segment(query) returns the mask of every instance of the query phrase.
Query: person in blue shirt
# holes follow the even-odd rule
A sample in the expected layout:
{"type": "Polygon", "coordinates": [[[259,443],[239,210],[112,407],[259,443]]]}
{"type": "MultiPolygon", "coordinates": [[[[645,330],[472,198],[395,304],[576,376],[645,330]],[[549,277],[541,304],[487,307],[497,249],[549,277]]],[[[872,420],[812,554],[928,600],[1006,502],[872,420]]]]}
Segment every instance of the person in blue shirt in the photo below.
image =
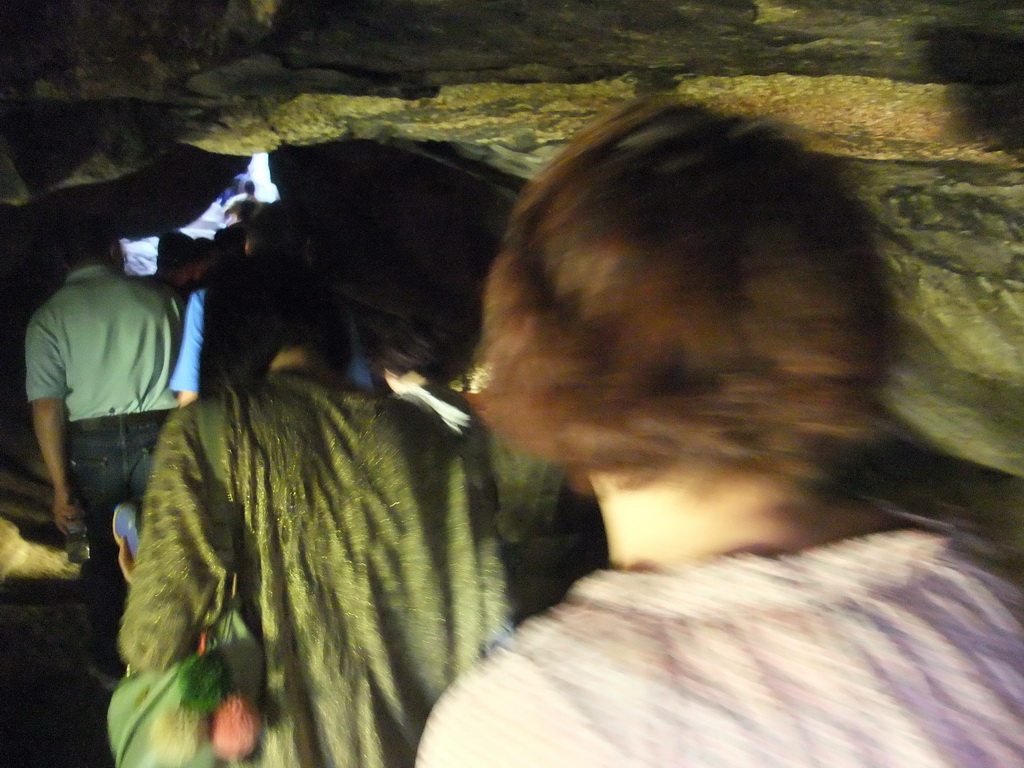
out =
{"type": "MultiPolygon", "coordinates": [[[[239,301],[245,303],[245,271],[269,266],[269,262],[279,261],[281,278],[287,279],[289,259],[300,258],[304,250],[293,221],[281,204],[272,204],[267,206],[246,230],[243,249],[244,261],[229,242],[217,243],[227,257],[212,276],[215,294],[225,294],[222,310],[224,315],[222,333],[230,333],[231,317],[240,311],[239,301]]],[[[204,330],[207,324],[206,310],[207,288],[202,288],[191,294],[186,309],[181,349],[170,383],[181,408],[198,398],[202,391],[200,373],[202,359],[212,359],[218,368],[220,359],[226,354],[236,357],[244,352],[245,338],[221,339],[217,341],[218,352],[203,354],[204,330]]],[[[369,391],[375,388],[376,383],[365,356],[354,322],[350,319],[348,323],[351,358],[347,372],[350,379],[357,387],[369,391]]],[[[214,242],[227,238],[220,233],[239,232],[240,227],[229,227],[219,232],[214,242]]]]}
{"type": "Polygon", "coordinates": [[[199,388],[199,366],[200,354],[203,342],[204,311],[206,288],[201,288],[191,294],[186,307],[182,340],[178,358],[170,382],[170,387],[175,393],[179,406],[183,407],[198,398],[199,388]]]}

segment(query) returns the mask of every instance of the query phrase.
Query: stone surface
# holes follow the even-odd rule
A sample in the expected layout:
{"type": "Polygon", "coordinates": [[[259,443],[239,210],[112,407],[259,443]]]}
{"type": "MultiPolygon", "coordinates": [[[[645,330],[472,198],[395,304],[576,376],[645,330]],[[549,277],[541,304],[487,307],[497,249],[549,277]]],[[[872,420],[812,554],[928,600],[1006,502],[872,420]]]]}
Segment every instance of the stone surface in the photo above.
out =
{"type": "Polygon", "coordinates": [[[174,147],[177,134],[176,117],[160,107],[132,101],[119,100],[104,103],[72,104],[47,101],[10,105],[0,110],[0,133],[4,138],[0,148],[0,202],[24,203],[54,189],[114,180],[147,165],[174,147]]]}
{"type": "Polygon", "coordinates": [[[240,154],[282,145],[361,137],[455,140],[522,150],[562,139],[611,99],[669,89],[728,108],[775,109],[825,137],[828,148],[861,156],[908,160],[921,155],[990,161],[985,144],[1019,146],[1024,109],[1020,72],[1024,11],[1016,0],[872,2],[868,0],[723,0],[695,2],[612,0],[550,3],[545,0],[363,0],[334,4],[305,0],[163,0],[142,4],[121,0],[10,0],[0,30],[0,132],[12,149],[0,152],[0,194],[14,203],[58,186],[109,179],[147,162],[174,139],[190,140],[213,151],[240,154]],[[38,158],[28,151],[43,135],[73,135],[73,142],[47,142],[58,156],[38,158]],[[37,114],[32,138],[17,129],[25,109],[37,114]],[[964,137],[947,136],[952,115],[974,129],[964,137]],[[817,83],[819,77],[853,78],[817,83]],[[957,90],[935,88],[956,82],[957,90]]]}
{"type": "MultiPolygon", "coordinates": [[[[803,75],[842,74],[931,82],[940,64],[945,78],[977,77],[977,59],[1013,80],[1012,49],[991,36],[1011,36],[1024,30],[1024,11],[1016,0],[967,1],[927,0],[881,3],[868,0],[721,0],[697,2],[612,0],[548,2],[544,0],[358,0],[329,4],[311,0],[160,0],[143,4],[122,0],[12,0],[7,5],[8,22],[0,31],[0,94],[9,97],[188,99],[193,77],[256,54],[273,56],[302,83],[309,70],[333,71],[356,79],[364,91],[393,88],[412,90],[466,82],[590,81],[627,72],[721,75],[790,73],[803,75]]],[[[241,95],[228,89],[217,92],[223,98],[241,95]]]]}
{"type": "MultiPolygon", "coordinates": [[[[908,333],[904,364],[890,389],[894,406],[949,449],[1019,473],[1024,359],[1021,174],[1024,161],[1024,8],[1018,0],[704,0],[696,3],[673,0],[564,0],[357,0],[330,4],[312,0],[162,0],[142,4],[120,0],[10,0],[0,27],[0,199],[52,217],[71,210],[116,210],[127,228],[150,235],[206,202],[214,180],[195,185],[177,205],[137,180],[173,174],[182,144],[230,156],[357,140],[415,149],[492,186],[505,202],[521,180],[534,174],[578,128],[609,107],[650,92],[793,123],[816,148],[854,158],[863,171],[863,194],[875,212],[908,333]]],[[[4,228],[0,275],[8,275],[29,257],[17,234],[27,226],[0,210],[4,228]]]]}
{"type": "MultiPolygon", "coordinates": [[[[595,116],[644,93],[643,84],[634,76],[581,84],[513,84],[485,83],[442,87],[435,97],[415,99],[309,94],[256,104],[248,102],[225,109],[217,122],[195,125],[183,139],[210,152],[269,151],[283,145],[301,145],[353,138],[381,140],[442,141],[519,153],[541,151],[547,159],[550,145],[564,142],[595,116]]],[[[752,116],[767,115],[802,128],[815,148],[832,153],[867,159],[959,161],[1020,168],[1024,161],[1013,153],[997,149],[965,126],[963,112],[955,107],[955,93],[949,86],[912,84],[854,76],[803,77],[788,75],[676,78],[663,92],[685,102],[752,116]]],[[[531,162],[522,170],[529,175],[539,164],[531,162]]]]}
{"type": "Polygon", "coordinates": [[[952,453],[1024,476],[1024,300],[1024,172],[966,166],[863,163],[862,190],[879,223],[879,235],[889,262],[892,283],[907,329],[902,364],[897,368],[890,392],[891,405],[922,432],[952,453]]]}

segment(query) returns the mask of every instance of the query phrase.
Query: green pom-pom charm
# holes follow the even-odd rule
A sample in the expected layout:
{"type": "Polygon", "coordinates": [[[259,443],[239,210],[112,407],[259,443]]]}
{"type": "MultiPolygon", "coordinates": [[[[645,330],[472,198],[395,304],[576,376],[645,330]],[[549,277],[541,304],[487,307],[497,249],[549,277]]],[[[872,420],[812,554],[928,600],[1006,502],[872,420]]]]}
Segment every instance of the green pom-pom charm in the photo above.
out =
{"type": "Polygon", "coordinates": [[[229,671],[221,658],[215,653],[205,653],[201,655],[193,655],[181,663],[178,679],[182,707],[203,714],[211,714],[228,694],[230,682],[229,671]]]}

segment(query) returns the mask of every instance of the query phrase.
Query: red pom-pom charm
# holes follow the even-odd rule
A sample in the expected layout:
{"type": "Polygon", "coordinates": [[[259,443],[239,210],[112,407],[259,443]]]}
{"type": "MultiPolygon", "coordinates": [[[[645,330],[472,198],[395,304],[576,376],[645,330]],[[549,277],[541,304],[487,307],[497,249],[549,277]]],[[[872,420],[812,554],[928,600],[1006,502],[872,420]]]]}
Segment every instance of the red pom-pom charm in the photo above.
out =
{"type": "Polygon", "coordinates": [[[248,700],[237,694],[230,694],[213,713],[211,727],[211,741],[216,755],[223,760],[237,760],[248,756],[255,750],[260,731],[260,716],[255,706],[248,700]]]}

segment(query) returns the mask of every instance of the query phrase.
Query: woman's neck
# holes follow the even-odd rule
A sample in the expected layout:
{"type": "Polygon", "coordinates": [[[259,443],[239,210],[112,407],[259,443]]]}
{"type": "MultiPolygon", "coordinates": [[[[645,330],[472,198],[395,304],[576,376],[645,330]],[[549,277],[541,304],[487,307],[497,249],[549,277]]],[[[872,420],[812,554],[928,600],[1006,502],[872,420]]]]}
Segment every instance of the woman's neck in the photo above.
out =
{"type": "Polygon", "coordinates": [[[350,384],[347,377],[330,367],[321,355],[309,347],[301,346],[285,348],[278,352],[271,362],[269,369],[271,373],[298,373],[330,387],[341,388],[349,388],[350,384]]]}
{"type": "Polygon", "coordinates": [[[616,567],[672,566],[738,552],[769,554],[799,551],[835,540],[899,527],[898,520],[869,504],[857,501],[824,503],[793,484],[762,475],[738,472],[678,472],[641,487],[632,487],[613,476],[599,475],[591,477],[605,521],[612,564],[616,567]]]}

